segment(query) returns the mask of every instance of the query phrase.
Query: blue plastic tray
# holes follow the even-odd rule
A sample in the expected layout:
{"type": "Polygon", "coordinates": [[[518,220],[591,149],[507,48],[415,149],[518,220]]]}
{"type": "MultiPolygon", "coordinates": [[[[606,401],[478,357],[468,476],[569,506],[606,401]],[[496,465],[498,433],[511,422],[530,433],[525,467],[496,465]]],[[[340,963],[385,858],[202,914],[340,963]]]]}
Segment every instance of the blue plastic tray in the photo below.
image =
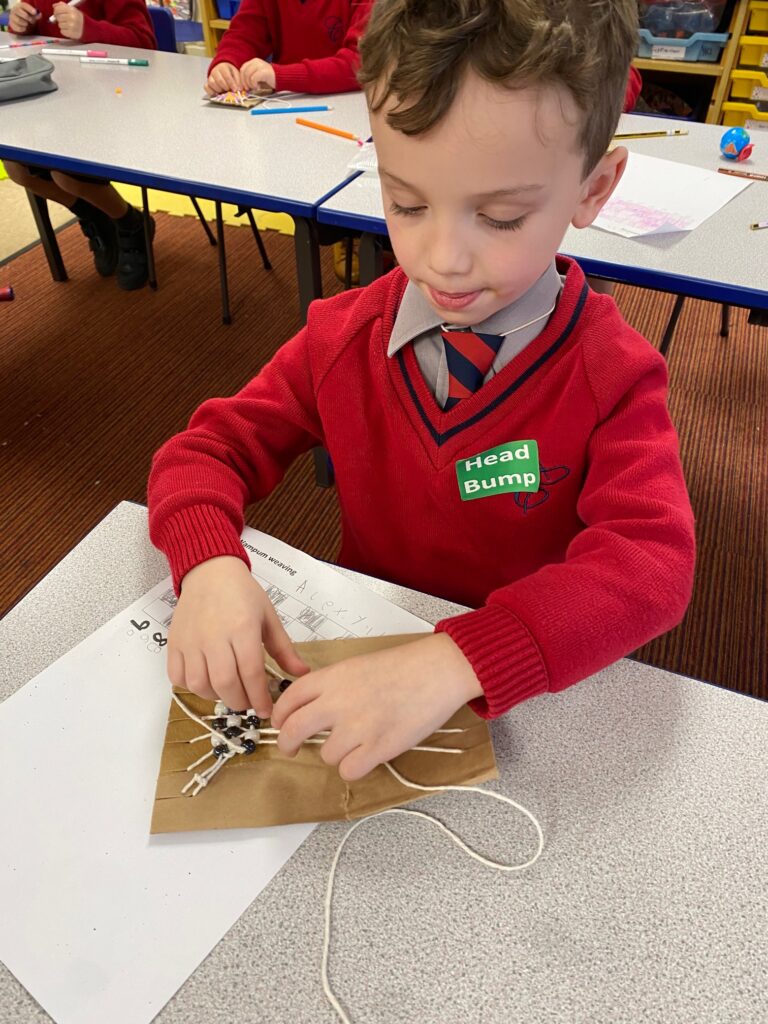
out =
{"type": "Polygon", "coordinates": [[[679,39],[653,36],[648,29],[640,29],[637,55],[644,58],[674,60],[682,62],[718,62],[722,51],[728,40],[728,33],[696,33],[686,39],[679,39]],[[655,53],[653,48],[664,48],[660,53],[658,49],[655,53]]]}

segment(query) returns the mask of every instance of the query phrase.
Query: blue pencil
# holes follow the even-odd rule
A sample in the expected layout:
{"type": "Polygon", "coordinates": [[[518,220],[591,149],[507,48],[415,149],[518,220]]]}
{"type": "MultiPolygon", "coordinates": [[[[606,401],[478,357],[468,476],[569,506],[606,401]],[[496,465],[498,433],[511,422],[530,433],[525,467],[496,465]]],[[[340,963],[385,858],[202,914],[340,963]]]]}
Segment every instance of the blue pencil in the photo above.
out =
{"type": "Polygon", "coordinates": [[[253,115],[262,115],[291,113],[299,113],[323,111],[327,111],[331,109],[328,105],[321,105],[319,106],[305,106],[270,108],[261,106],[252,108],[250,112],[253,115]]]}

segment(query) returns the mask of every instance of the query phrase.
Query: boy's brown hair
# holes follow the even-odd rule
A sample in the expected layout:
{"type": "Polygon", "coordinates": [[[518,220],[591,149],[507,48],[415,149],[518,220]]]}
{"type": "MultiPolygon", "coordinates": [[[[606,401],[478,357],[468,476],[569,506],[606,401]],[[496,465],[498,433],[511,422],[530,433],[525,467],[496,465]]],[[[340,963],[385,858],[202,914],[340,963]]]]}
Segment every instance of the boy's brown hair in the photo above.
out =
{"type": "Polygon", "coordinates": [[[391,127],[408,135],[420,135],[436,125],[451,108],[465,72],[470,69],[487,81],[508,88],[548,85],[568,89],[582,114],[580,141],[585,153],[585,176],[594,168],[608,148],[622,110],[630,62],[636,49],[638,22],[636,0],[377,0],[360,46],[361,68],[358,76],[373,112],[380,110],[392,96],[398,104],[387,116],[391,127]]]}

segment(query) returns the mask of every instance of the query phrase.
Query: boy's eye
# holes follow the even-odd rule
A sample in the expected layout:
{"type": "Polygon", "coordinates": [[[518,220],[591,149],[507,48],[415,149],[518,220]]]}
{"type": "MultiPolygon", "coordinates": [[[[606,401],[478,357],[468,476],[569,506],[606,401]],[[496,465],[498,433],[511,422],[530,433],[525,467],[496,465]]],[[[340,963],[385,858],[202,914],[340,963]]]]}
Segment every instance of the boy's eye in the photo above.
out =
{"type": "Polygon", "coordinates": [[[498,220],[486,215],[481,215],[487,224],[495,230],[518,230],[522,227],[526,220],[526,215],[521,216],[512,220],[498,220]]]}
{"type": "Polygon", "coordinates": [[[414,216],[421,212],[426,207],[422,206],[407,207],[402,206],[393,200],[390,204],[390,212],[397,215],[408,216],[414,216]]]}

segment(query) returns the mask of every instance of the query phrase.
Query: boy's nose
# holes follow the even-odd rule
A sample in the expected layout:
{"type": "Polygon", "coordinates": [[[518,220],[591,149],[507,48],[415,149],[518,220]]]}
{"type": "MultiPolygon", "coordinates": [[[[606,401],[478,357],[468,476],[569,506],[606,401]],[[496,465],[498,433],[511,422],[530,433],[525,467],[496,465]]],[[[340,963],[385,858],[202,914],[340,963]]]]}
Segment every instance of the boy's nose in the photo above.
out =
{"type": "Polygon", "coordinates": [[[472,252],[465,236],[455,223],[445,222],[432,225],[425,243],[425,253],[430,270],[439,280],[433,283],[437,286],[448,285],[451,279],[465,277],[471,272],[473,264],[472,252]]]}

